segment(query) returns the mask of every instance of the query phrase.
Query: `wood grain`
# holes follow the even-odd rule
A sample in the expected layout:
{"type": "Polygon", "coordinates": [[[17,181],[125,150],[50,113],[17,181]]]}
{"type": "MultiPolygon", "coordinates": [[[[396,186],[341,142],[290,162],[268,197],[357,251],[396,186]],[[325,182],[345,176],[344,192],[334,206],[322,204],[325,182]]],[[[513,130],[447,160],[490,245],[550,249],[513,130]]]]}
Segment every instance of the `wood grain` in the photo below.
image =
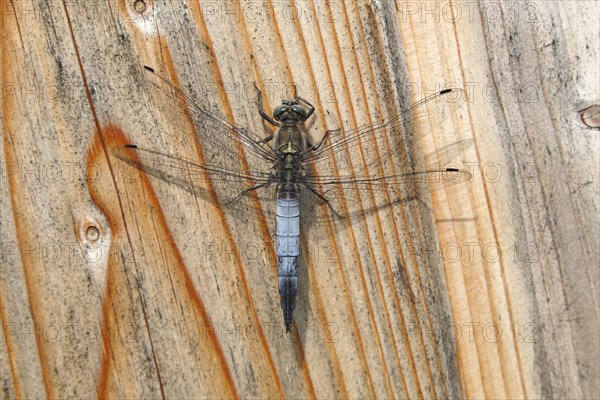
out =
{"type": "MultiPolygon", "coordinates": [[[[2,77],[0,335],[0,387],[3,398],[591,398],[600,391],[598,131],[583,124],[578,112],[599,102],[599,4],[594,1],[544,2],[239,1],[175,1],[137,0],[95,2],[10,0],[2,3],[2,77]],[[390,118],[420,98],[446,87],[464,87],[470,98],[447,122],[417,143],[402,132],[397,162],[432,163],[451,159],[474,174],[472,181],[371,213],[365,212],[342,224],[316,220],[325,210],[303,215],[300,290],[293,331],[286,337],[279,306],[273,219],[251,209],[241,221],[216,204],[137,170],[115,158],[110,149],[121,143],[144,143],[197,161],[206,156],[189,118],[172,124],[166,107],[145,91],[141,65],[149,65],[195,96],[201,104],[263,136],[269,132],[256,111],[254,82],[264,90],[265,109],[271,109],[292,93],[292,85],[317,108],[307,134],[317,140],[327,128],[348,130],[390,118]]],[[[359,198],[365,211],[374,199],[366,196],[359,198]]]]}

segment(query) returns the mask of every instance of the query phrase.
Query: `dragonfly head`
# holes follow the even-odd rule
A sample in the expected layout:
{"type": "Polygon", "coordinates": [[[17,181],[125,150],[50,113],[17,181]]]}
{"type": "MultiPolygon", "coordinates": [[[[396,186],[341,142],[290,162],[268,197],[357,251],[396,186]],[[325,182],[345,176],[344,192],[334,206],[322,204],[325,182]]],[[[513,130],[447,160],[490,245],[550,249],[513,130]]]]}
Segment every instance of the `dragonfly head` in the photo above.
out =
{"type": "Polygon", "coordinates": [[[274,108],[273,115],[275,120],[280,121],[285,123],[286,121],[294,123],[295,122],[303,122],[306,118],[307,114],[307,110],[303,107],[295,100],[283,100],[281,105],[274,108]]]}

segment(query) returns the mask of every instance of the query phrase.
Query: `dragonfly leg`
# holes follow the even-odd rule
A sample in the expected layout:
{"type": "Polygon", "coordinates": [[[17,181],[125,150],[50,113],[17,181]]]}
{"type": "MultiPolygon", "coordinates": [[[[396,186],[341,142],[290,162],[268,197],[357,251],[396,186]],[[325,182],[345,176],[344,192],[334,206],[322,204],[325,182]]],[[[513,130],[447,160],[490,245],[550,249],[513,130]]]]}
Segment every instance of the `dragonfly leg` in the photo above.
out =
{"type": "Polygon", "coordinates": [[[231,200],[227,201],[224,205],[229,205],[233,203],[246,194],[250,192],[269,185],[273,182],[270,180],[267,181],[261,184],[254,186],[251,187],[244,190],[237,196],[231,200]]]}
{"type": "Polygon", "coordinates": [[[268,115],[266,113],[263,108],[262,99],[262,93],[255,82],[254,81],[254,85],[257,90],[258,94],[257,99],[258,110],[261,117],[274,126],[275,126],[277,127],[281,125],[278,123],[272,118],[268,115]]]}
{"type": "Polygon", "coordinates": [[[335,129],[337,130],[327,130],[321,139],[317,144],[312,144],[308,143],[308,147],[306,151],[315,151],[319,149],[320,147],[325,141],[329,135],[331,133],[340,131],[340,129],[335,129]]]}
{"type": "Polygon", "coordinates": [[[316,195],[327,204],[330,209],[338,218],[343,219],[344,217],[337,212],[331,204],[328,199],[327,199],[320,193],[309,185],[305,185],[308,189],[316,195]]]}
{"type": "Polygon", "coordinates": [[[272,133],[264,138],[258,141],[257,143],[260,144],[266,143],[273,139],[274,135],[272,133]]]}
{"type": "MultiPolygon", "coordinates": [[[[294,97],[294,99],[298,101],[300,101],[306,104],[309,108],[309,110],[306,116],[302,121],[303,124],[314,112],[315,111],[315,107],[305,99],[299,96],[298,97],[295,90],[294,97]]],[[[294,87],[295,89],[295,84],[294,87]]]]}

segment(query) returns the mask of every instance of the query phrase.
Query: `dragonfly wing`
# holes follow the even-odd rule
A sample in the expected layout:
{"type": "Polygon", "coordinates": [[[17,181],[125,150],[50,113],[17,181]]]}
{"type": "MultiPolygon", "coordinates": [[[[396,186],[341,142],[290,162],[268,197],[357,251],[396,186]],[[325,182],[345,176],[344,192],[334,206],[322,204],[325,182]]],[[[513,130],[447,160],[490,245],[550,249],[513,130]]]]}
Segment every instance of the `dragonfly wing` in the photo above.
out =
{"type": "Polygon", "coordinates": [[[383,176],[359,176],[349,175],[306,177],[303,182],[323,206],[330,208],[333,214],[343,218],[361,213],[369,213],[385,207],[396,205],[407,201],[419,198],[426,192],[431,192],[469,181],[472,176],[468,171],[452,168],[433,168],[420,171],[413,171],[383,176]]]}
{"type": "MultiPolygon", "coordinates": [[[[331,171],[340,171],[354,174],[358,176],[367,176],[388,169],[395,159],[406,153],[400,139],[407,138],[415,143],[444,121],[466,101],[467,97],[466,92],[461,89],[447,89],[421,100],[407,110],[385,122],[340,133],[330,140],[317,150],[306,154],[304,159],[311,164],[317,174],[331,174],[331,171]],[[402,135],[401,132],[409,132],[409,135],[402,135]]],[[[406,159],[402,162],[410,163],[411,160],[406,159]]]]}
{"type": "Polygon", "coordinates": [[[232,209],[243,209],[247,207],[256,208],[260,206],[255,200],[268,201],[275,197],[270,174],[260,171],[228,169],[222,166],[195,162],[153,149],[141,148],[134,145],[114,146],[112,152],[118,158],[148,174],[175,185],[202,199],[210,201],[232,209]]]}
{"type": "Polygon", "coordinates": [[[195,138],[199,141],[204,161],[211,164],[217,164],[225,169],[238,169],[247,168],[256,170],[260,168],[268,169],[276,159],[276,155],[272,148],[266,143],[261,143],[259,137],[247,129],[230,122],[224,117],[198,104],[187,90],[183,90],[166,78],[155,72],[152,68],[145,66],[143,70],[145,77],[144,81],[147,91],[151,96],[152,100],[167,124],[181,130],[195,138]]]}

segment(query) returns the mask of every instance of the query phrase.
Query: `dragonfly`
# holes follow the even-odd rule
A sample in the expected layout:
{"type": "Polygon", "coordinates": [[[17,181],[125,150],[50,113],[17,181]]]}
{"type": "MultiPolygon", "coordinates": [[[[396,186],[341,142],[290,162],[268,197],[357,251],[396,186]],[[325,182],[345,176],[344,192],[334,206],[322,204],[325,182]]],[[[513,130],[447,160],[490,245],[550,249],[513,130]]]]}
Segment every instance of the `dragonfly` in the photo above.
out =
{"type": "Polygon", "coordinates": [[[283,100],[269,115],[264,111],[261,91],[257,88],[256,106],[260,117],[275,128],[274,133],[260,136],[197,102],[194,97],[148,66],[143,67],[146,86],[170,122],[199,141],[202,156],[200,161],[187,159],[163,150],[129,144],[114,146],[113,155],[146,173],[180,186],[200,197],[219,204],[222,208],[243,212],[255,208],[274,217],[279,296],[286,332],[290,332],[298,291],[300,247],[300,216],[307,203],[322,208],[331,220],[347,220],[356,214],[367,215],[368,211],[392,206],[409,198],[414,190],[436,190],[469,181],[472,175],[464,169],[438,166],[416,169],[401,145],[401,137],[409,137],[415,143],[453,114],[467,99],[465,91],[457,88],[446,89],[422,99],[408,109],[380,123],[345,131],[327,129],[318,141],[312,141],[306,132],[305,125],[314,114],[316,108],[294,90],[292,98],[283,100]]]}

